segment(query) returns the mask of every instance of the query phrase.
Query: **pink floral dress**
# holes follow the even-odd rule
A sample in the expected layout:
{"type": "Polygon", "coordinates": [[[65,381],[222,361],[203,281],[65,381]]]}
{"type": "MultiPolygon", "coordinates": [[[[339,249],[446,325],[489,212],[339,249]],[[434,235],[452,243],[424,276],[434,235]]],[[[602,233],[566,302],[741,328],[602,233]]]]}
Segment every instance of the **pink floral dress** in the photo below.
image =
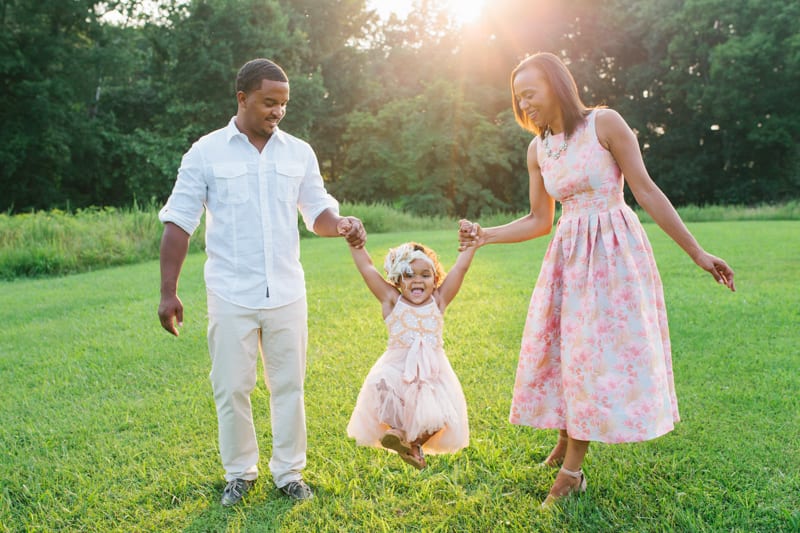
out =
{"type": "MultiPolygon", "coordinates": [[[[566,429],[572,438],[610,443],[644,441],[670,432],[679,418],[672,371],[671,352],[663,290],[650,244],[637,215],[623,202],[623,176],[611,154],[600,144],[595,131],[595,109],[567,141],[569,147],[558,157],[547,157],[543,141],[539,143],[538,160],[547,192],[562,204],[562,212],[532,295],[522,341],[510,416],[511,423],[541,428],[566,429]]],[[[550,138],[551,150],[557,150],[564,138],[562,134],[550,138]]]]}

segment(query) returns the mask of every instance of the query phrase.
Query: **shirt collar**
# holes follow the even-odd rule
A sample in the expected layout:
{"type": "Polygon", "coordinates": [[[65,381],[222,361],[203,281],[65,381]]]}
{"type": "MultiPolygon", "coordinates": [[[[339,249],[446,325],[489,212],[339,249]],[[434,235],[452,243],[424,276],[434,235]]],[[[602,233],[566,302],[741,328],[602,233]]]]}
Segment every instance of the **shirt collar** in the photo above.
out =
{"type": "MultiPolygon", "coordinates": [[[[249,140],[245,134],[240,131],[236,125],[235,120],[236,116],[233,116],[225,128],[226,140],[229,143],[234,137],[241,136],[245,141],[249,142],[249,140]]],[[[272,135],[275,139],[283,144],[286,144],[286,133],[281,130],[276,126],[276,127],[272,135]]]]}

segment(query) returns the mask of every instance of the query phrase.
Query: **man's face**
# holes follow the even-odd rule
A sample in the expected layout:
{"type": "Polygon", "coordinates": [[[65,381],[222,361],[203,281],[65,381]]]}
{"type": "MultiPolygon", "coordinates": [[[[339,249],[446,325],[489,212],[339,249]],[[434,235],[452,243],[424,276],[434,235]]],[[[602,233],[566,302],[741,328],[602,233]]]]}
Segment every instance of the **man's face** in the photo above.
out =
{"type": "Polygon", "coordinates": [[[267,141],[286,112],[286,107],[289,100],[289,83],[262,79],[261,86],[257,89],[247,93],[241,91],[237,93],[238,110],[237,115],[237,127],[253,141],[267,141]]]}

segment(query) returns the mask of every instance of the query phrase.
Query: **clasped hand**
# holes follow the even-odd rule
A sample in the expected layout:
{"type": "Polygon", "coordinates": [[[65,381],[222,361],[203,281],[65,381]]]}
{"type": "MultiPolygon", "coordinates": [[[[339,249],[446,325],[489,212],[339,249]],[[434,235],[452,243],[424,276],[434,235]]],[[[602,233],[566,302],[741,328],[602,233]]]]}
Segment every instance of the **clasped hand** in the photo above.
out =
{"type": "Polygon", "coordinates": [[[359,249],[365,245],[366,241],[366,231],[362,223],[358,218],[350,216],[340,218],[337,224],[337,233],[345,238],[350,246],[359,249]]]}
{"type": "Polygon", "coordinates": [[[460,252],[465,250],[470,247],[478,247],[484,244],[484,232],[480,225],[465,219],[461,219],[459,222],[459,245],[458,249],[460,252]]]}

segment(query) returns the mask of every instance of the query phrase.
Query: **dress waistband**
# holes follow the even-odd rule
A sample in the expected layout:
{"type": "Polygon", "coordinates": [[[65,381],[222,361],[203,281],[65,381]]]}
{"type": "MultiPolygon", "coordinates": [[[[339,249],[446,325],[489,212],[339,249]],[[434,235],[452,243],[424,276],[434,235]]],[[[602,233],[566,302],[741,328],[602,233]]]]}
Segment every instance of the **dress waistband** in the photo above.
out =
{"type": "Polygon", "coordinates": [[[569,217],[604,212],[626,207],[623,195],[611,197],[603,196],[598,197],[584,196],[576,196],[565,199],[561,201],[562,210],[561,217],[569,217]]]}

